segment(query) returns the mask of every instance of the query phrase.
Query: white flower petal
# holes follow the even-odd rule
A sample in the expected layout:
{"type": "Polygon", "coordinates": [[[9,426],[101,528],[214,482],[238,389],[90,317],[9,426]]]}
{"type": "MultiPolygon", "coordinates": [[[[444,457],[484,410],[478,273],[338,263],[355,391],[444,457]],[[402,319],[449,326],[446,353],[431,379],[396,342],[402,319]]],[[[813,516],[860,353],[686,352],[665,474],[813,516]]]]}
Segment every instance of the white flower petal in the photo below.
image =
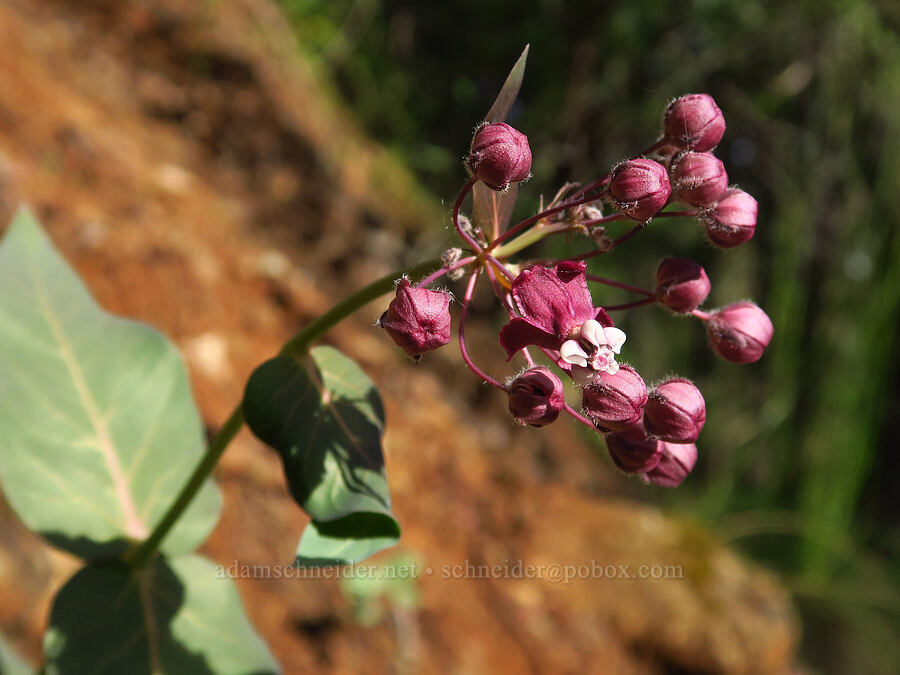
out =
{"type": "Polygon", "coordinates": [[[614,375],[618,372],[619,368],[619,364],[612,358],[608,363],[605,369],[608,374],[614,375]]]}
{"type": "Polygon", "coordinates": [[[560,356],[563,361],[570,364],[585,367],[588,365],[588,356],[576,340],[568,340],[560,346],[560,356]]]}
{"type": "Polygon", "coordinates": [[[596,347],[607,344],[607,339],[604,334],[604,330],[601,324],[595,320],[589,319],[583,323],[580,329],[580,336],[592,344],[596,347]]]}
{"type": "Polygon", "coordinates": [[[626,334],[620,329],[613,327],[608,327],[603,329],[605,335],[606,343],[609,344],[615,354],[619,354],[622,346],[626,340],[626,334]]]}

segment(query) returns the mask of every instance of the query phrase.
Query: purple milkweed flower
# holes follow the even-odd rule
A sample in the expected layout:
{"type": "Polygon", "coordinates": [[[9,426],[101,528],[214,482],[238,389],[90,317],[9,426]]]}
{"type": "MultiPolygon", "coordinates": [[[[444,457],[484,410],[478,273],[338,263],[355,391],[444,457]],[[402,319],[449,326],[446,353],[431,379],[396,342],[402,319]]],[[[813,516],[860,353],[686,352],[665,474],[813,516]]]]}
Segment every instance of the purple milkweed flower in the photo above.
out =
{"type": "Polygon", "coordinates": [[[682,149],[706,152],[716,147],[723,136],[726,126],[723,114],[712,97],[707,94],[689,94],[678,98],[669,105],[664,114],[664,133],[666,141],[682,149]]]}
{"type": "Polygon", "coordinates": [[[730,305],[711,314],[707,320],[707,331],[712,349],[723,358],[734,363],[751,363],[759,360],[770,342],[774,332],[773,324],[767,314],[754,303],[745,301],[730,305]]]}
{"type": "Polygon", "coordinates": [[[609,188],[609,192],[618,209],[629,218],[639,221],[647,221],[658,213],[666,204],[671,194],[671,188],[665,167],[659,163],[648,159],[640,158],[623,162],[612,170],[609,188]]]}
{"type": "Polygon", "coordinates": [[[698,456],[698,451],[696,445],[692,443],[686,444],[679,444],[664,442],[660,442],[661,450],[659,461],[655,467],[645,473],[643,477],[646,482],[661,487],[671,488],[678,487],[685,479],[695,466],[698,456]]]}
{"type": "Polygon", "coordinates": [[[506,123],[483,124],[475,133],[466,162],[466,167],[471,174],[493,190],[502,191],[507,189],[511,183],[523,181],[530,177],[532,158],[530,147],[526,136],[506,123]]]}
{"type": "Polygon", "coordinates": [[[646,385],[636,370],[629,366],[623,364],[614,375],[604,372],[597,373],[592,382],[584,388],[582,404],[586,416],[599,428],[605,431],[624,430],[640,422],[648,396],[646,385]]]}
{"type": "Polygon", "coordinates": [[[451,340],[451,319],[449,309],[451,297],[448,292],[436,291],[412,286],[409,279],[403,277],[397,284],[396,295],[378,321],[378,325],[388,333],[395,343],[412,357],[417,359],[424,353],[445,345],[451,340]]]}
{"type": "Polygon", "coordinates": [[[704,399],[699,389],[689,380],[681,378],[673,378],[662,383],[650,392],[644,411],[644,426],[650,434],[663,441],[675,443],[691,443],[696,440],[706,421],[706,409],[704,399]]]}
{"type": "Polygon", "coordinates": [[[512,283],[511,295],[522,317],[512,318],[500,331],[499,340],[510,358],[525,346],[534,345],[559,352],[558,364],[562,368],[572,371],[573,378],[582,384],[590,381],[597,372],[616,373],[619,367],[615,359],[626,339],[625,333],[615,327],[605,310],[594,306],[587,285],[584,262],[565,261],[551,268],[536,265],[522,271],[512,283]]]}
{"type": "Polygon", "coordinates": [[[642,424],[639,423],[625,430],[607,434],[605,438],[608,452],[615,465],[625,473],[647,473],[652,471],[661,460],[664,447],[662,442],[648,436],[642,424]]]}
{"type": "Polygon", "coordinates": [[[564,388],[561,379],[546,367],[536,366],[527,370],[515,378],[508,386],[508,403],[510,412],[518,423],[539,427],[555,421],[565,404],[564,388]]]}
{"type": "Polygon", "coordinates": [[[700,213],[700,220],[705,226],[707,235],[714,244],[722,248],[732,248],[747,242],[754,236],[758,214],[758,203],[753,197],[744,191],[736,188],[730,188],[714,203],[700,213]]]}
{"type": "Polygon", "coordinates": [[[728,188],[728,178],[723,162],[709,152],[686,152],[675,158],[670,170],[673,189],[679,197],[689,204],[700,207],[716,202],[728,188]]]}
{"type": "Polygon", "coordinates": [[[680,313],[690,312],[698,307],[705,301],[711,290],[711,283],[703,267],[693,260],[682,258],[665,258],[659,264],[656,275],[656,295],[659,301],[672,311],[680,313]]]}

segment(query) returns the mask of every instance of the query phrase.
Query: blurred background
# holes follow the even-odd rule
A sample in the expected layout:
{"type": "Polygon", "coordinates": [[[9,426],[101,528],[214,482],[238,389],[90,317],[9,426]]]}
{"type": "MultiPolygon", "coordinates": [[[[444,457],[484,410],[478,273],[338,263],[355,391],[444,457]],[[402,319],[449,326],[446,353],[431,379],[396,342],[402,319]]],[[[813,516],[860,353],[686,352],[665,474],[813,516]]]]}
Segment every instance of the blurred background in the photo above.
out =
{"type": "MultiPolygon", "coordinates": [[[[776,324],[775,338],[762,361],[742,368],[712,358],[700,326],[651,308],[625,313],[629,360],[651,381],[675,373],[695,379],[709,404],[697,469],[675,492],[648,488],[615,473],[600,442],[577,429],[515,430],[497,397],[464,372],[451,348],[414,367],[365,327],[381,308],[331,339],[359,358],[383,388],[388,407],[388,467],[404,537],[400,550],[378,559],[433,562],[574,561],[678,561],[690,569],[691,585],[609,582],[555,588],[511,581],[372,584],[241,585],[250,616],[289,671],[310,668],[339,672],[488,672],[502,664],[513,672],[801,672],[890,674],[900,672],[900,408],[897,353],[900,304],[900,5],[890,0],[802,0],[763,2],[699,0],[673,5],[658,0],[418,3],[369,0],[103,1],[4,0],[0,5],[0,35],[9,47],[0,60],[0,137],[3,223],[19,200],[31,201],[106,308],[153,322],[175,337],[191,364],[198,401],[211,428],[221,421],[250,369],[301,323],[371,276],[434,255],[453,243],[448,210],[464,178],[461,162],[471,135],[525,44],[531,44],[524,86],[508,121],[528,135],[534,155],[533,179],[521,188],[517,213],[528,214],[567,180],[587,182],[655,140],[665,104],[682,93],[708,92],[724,111],[729,128],[718,150],[732,180],[760,201],[759,225],[752,243],[725,253],[711,249],[692,220],[659,221],[622,251],[594,262],[593,272],[645,287],[665,254],[695,258],[709,271],[714,306],[752,297],[776,324]]],[[[205,552],[218,560],[289,560],[304,518],[281,499],[278,465],[247,435],[227,455],[218,475],[227,509],[205,552]]],[[[46,603],[72,564],[33,540],[5,512],[7,548],[0,621],[18,650],[36,659],[46,603]],[[26,568],[33,585],[10,589],[26,568]]],[[[475,304],[475,349],[481,361],[496,357],[497,315],[487,298],[475,304]]],[[[547,242],[540,256],[589,246],[589,242],[547,242]]],[[[624,302],[622,293],[597,291],[600,304],[624,302]]]]}

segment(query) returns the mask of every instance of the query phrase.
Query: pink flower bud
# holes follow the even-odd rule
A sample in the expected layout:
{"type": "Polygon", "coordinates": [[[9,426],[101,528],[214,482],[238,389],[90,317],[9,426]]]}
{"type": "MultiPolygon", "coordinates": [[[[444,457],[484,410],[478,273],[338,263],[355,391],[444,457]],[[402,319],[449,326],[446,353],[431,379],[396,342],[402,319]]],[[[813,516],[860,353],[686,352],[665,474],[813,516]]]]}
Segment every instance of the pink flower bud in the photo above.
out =
{"type": "Polygon", "coordinates": [[[728,178],[723,162],[709,152],[686,152],[675,159],[671,169],[671,176],[673,189],[683,201],[695,206],[705,206],[716,202],[728,188],[728,178]]]}
{"type": "Polygon", "coordinates": [[[466,162],[467,170],[491,189],[501,191],[507,189],[511,183],[523,181],[529,177],[531,168],[532,158],[530,147],[526,136],[507,124],[503,123],[482,124],[476,131],[466,162]]]}
{"type": "Polygon", "coordinates": [[[623,162],[613,169],[609,186],[609,192],[618,209],[629,218],[642,222],[648,220],[658,213],[666,204],[671,193],[671,188],[666,170],[660,163],[647,159],[641,158],[623,162]]]}
{"type": "Polygon", "coordinates": [[[740,302],[714,312],[707,321],[707,331],[713,350],[723,358],[734,363],[751,363],[759,360],[771,340],[774,331],[773,324],[765,312],[752,302],[740,302]]]}
{"type": "Polygon", "coordinates": [[[695,466],[698,456],[696,444],[678,444],[661,442],[662,452],[657,466],[646,473],[644,477],[647,482],[660,487],[674,488],[679,486],[695,466]]]}
{"type": "Polygon", "coordinates": [[[526,424],[537,427],[543,426],[556,420],[565,403],[563,383],[557,375],[544,366],[537,366],[529,369],[514,379],[508,386],[508,403],[510,412],[519,424],[526,424]]]}
{"type": "Polygon", "coordinates": [[[622,364],[614,375],[604,371],[597,372],[589,385],[584,388],[582,404],[585,415],[603,431],[616,431],[629,428],[640,421],[647,398],[647,390],[644,381],[634,368],[622,364]]]}
{"type": "Polygon", "coordinates": [[[683,258],[664,258],[657,268],[656,280],[656,294],[659,301],[672,311],[680,313],[690,312],[700,306],[706,299],[711,289],[711,283],[703,267],[694,261],[683,258]]]}
{"type": "Polygon", "coordinates": [[[626,473],[644,473],[652,471],[658,464],[662,456],[663,448],[663,443],[648,436],[642,425],[638,424],[623,431],[607,434],[605,438],[608,451],[613,461],[619,469],[626,473]]]}
{"type": "Polygon", "coordinates": [[[726,128],[724,116],[712,97],[706,94],[689,94],[674,100],[667,108],[664,115],[664,138],[671,144],[683,149],[705,152],[713,149],[720,141],[726,128]]]}
{"type": "Polygon", "coordinates": [[[758,209],[757,201],[750,194],[735,188],[726,191],[715,204],[711,205],[700,214],[700,218],[704,225],[709,239],[716,245],[722,248],[731,248],[747,242],[753,237],[757,221],[758,209]]]}
{"type": "Polygon", "coordinates": [[[449,304],[451,297],[449,293],[414,287],[405,276],[397,284],[396,295],[378,321],[378,325],[385,329],[396,344],[403,349],[412,357],[418,359],[422,354],[447,344],[451,340],[449,304]]]}
{"type": "Polygon", "coordinates": [[[699,389],[687,379],[675,378],[662,383],[649,393],[648,400],[644,410],[644,424],[648,433],[663,441],[674,443],[690,443],[695,442],[706,421],[705,401],[699,389]]]}

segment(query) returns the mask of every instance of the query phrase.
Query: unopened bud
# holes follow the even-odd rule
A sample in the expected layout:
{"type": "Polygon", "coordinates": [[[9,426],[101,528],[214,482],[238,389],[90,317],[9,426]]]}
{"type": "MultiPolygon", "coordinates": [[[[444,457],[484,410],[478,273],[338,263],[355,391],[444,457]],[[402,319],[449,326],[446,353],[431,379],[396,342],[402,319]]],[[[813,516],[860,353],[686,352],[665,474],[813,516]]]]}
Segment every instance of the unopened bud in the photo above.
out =
{"type": "Polygon", "coordinates": [[[685,479],[695,466],[698,456],[697,446],[693,443],[685,444],[679,444],[660,442],[662,451],[658,464],[644,475],[644,479],[649,483],[661,487],[671,488],[678,487],[685,479]]]}
{"type": "Polygon", "coordinates": [[[466,162],[467,170],[491,189],[501,191],[507,189],[511,183],[526,180],[530,175],[532,159],[530,147],[526,136],[506,123],[491,123],[479,127],[474,136],[466,162]]]}
{"type": "Polygon", "coordinates": [[[679,198],[691,205],[700,207],[715,203],[728,188],[728,178],[723,162],[709,152],[686,152],[675,159],[671,169],[672,186],[679,198]]]}
{"type": "Polygon", "coordinates": [[[720,142],[726,128],[724,116],[712,97],[707,94],[689,94],[674,100],[667,108],[664,115],[664,138],[671,144],[683,149],[704,152],[711,150],[720,142]]]}
{"type": "Polygon", "coordinates": [[[623,214],[632,219],[643,222],[648,220],[658,213],[666,204],[671,193],[671,188],[666,170],[660,163],[648,159],[640,158],[623,162],[613,169],[609,186],[609,192],[617,207],[623,214]]]}
{"type": "Polygon", "coordinates": [[[711,283],[703,267],[694,261],[686,258],[665,258],[659,264],[656,275],[656,294],[659,301],[672,311],[680,313],[690,312],[700,306],[706,299],[711,289],[711,283]]]}
{"type": "Polygon", "coordinates": [[[737,188],[728,189],[719,199],[718,202],[701,212],[700,219],[704,224],[709,239],[716,245],[722,248],[732,248],[748,241],[754,236],[758,213],[758,203],[751,195],[737,188]]]}
{"type": "Polygon", "coordinates": [[[537,366],[529,369],[514,379],[508,386],[508,403],[510,412],[519,424],[526,424],[537,427],[543,426],[556,420],[565,403],[563,383],[557,375],[544,366],[537,366]]]}
{"type": "Polygon", "coordinates": [[[405,276],[398,282],[395,297],[377,323],[388,333],[395,343],[412,357],[418,359],[420,355],[447,344],[451,338],[451,319],[449,309],[451,294],[412,286],[405,276]]]}
{"type": "Polygon", "coordinates": [[[674,443],[690,443],[695,442],[706,421],[705,401],[699,389],[687,379],[675,378],[662,383],[649,393],[648,400],[644,409],[644,424],[648,433],[663,441],[674,443]]]}
{"type": "Polygon", "coordinates": [[[582,403],[585,415],[599,428],[604,431],[615,431],[629,428],[640,421],[647,398],[647,389],[644,381],[634,368],[622,364],[614,375],[604,371],[596,373],[590,384],[584,388],[582,403]]]}
{"type": "Polygon", "coordinates": [[[771,321],[764,311],[752,302],[740,302],[714,312],[707,320],[707,330],[711,345],[714,351],[726,360],[736,363],[752,363],[761,358],[773,335],[774,329],[771,321]]]}
{"type": "Polygon", "coordinates": [[[663,449],[663,443],[647,435],[642,425],[638,424],[623,431],[607,434],[605,440],[609,454],[617,467],[625,473],[646,473],[652,471],[658,464],[661,458],[663,449]]]}

